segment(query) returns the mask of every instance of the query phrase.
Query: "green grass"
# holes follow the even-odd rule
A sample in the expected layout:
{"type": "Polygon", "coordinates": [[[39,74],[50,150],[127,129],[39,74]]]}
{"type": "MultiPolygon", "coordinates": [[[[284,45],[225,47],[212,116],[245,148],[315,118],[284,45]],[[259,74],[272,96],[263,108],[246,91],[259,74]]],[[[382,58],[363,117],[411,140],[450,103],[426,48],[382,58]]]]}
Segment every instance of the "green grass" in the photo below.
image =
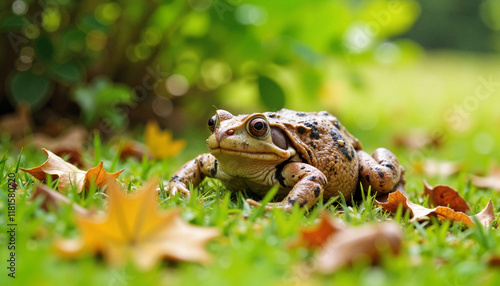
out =
{"type": "MultiPolygon", "coordinates": [[[[372,197],[366,197],[359,205],[349,206],[345,203],[319,204],[310,211],[295,209],[290,214],[280,210],[266,211],[248,206],[243,195],[230,192],[215,180],[208,179],[198,188],[194,188],[191,199],[160,195],[160,207],[166,209],[181,206],[183,218],[192,224],[217,227],[224,233],[207,246],[214,259],[213,263],[207,266],[190,263],[163,262],[150,271],[141,272],[130,262],[120,269],[107,266],[100,258],[86,257],[70,261],[58,257],[51,249],[56,237],[78,237],[73,215],[69,207],[47,213],[38,207],[39,202],[30,202],[29,198],[37,181],[17,168],[37,166],[46,160],[44,151],[28,146],[21,151],[16,148],[9,138],[3,136],[0,140],[1,201],[0,234],[0,285],[249,285],[279,285],[295,283],[315,285],[483,285],[500,285],[500,270],[487,265],[492,255],[500,255],[500,235],[497,229],[478,227],[467,229],[462,225],[433,221],[409,224],[407,214],[390,215],[374,205],[372,197]],[[386,256],[380,265],[372,267],[363,262],[329,275],[301,275],[300,269],[312,259],[314,253],[303,248],[289,249],[288,244],[297,238],[300,227],[317,223],[319,213],[325,209],[351,226],[393,219],[400,224],[404,233],[403,247],[399,257],[386,256]],[[10,172],[15,172],[18,185],[16,215],[17,230],[16,247],[16,279],[7,278],[7,270],[4,266],[9,254],[6,246],[7,238],[7,177],[10,172]]],[[[488,198],[492,198],[496,214],[500,213],[500,194],[491,190],[480,190],[469,184],[469,174],[476,172],[487,172],[490,163],[499,161],[499,150],[496,146],[486,154],[482,153],[475,139],[479,133],[489,134],[494,142],[500,142],[498,109],[500,89],[470,114],[471,127],[461,132],[449,127],[441,115],[454,105],[463,102],[477,83],[477,75],[488,74],[493,64],[489,60],[469,62],[466,58],[454,64],[458,59],[443,57],[438,65],[434,59],[408,67],[372,67],[368,66],[361,69],[367,78],[364,96],[355,94],[345,99],[337,115],[353,134],[361,139],[365,148],[370,152],[381,145],[393,149],[406,167],[407,191],[411,201],[427,204],[421,196],[423,175],[414,172],[411,152],[422,152],[421,159],[430,158],[458,161],[466,166],[459,176],[426,178],[432,184],[443,183],[455,187],[469,202],[474,212],[478,212],[486,205],[488,198]],[[394,149],[391,138],[410,129],[419,129],[431,132],[437,128],[445,128],[446,142],[442,148],[412,151],[401,148],[394,149]],[[442,86],[438,97],[433,93],[419,99],[419,93],[407,87],[428,73],[438,74],[438,81],[442,86]],[[369,120],[368,114],[377,122],[368,130],[359,127],[358,120],[369,120]],[[463,93],[457,97],[458,88],[453,78],[459,78],[463,93]],[[387,101],[395,94],[404,94],[388,106],[387,101]],[[462,64],[470,68],[465,71],[457,68],[462,64]],[[388,75],[395,76],[394,80],[387,82],[388,75]],[[384,87],[391,92],[384,93],[384,87]]],[[[173,172],[185,162],[204,150],[204,137],[186,132],[185,137],[189,139],[188,148],[176,159],[161,161],[118,160],[119,145],[112,145],[98,138],[89,139],[83,155],[90,165],[103,160],[106,171],[113,172],[124,169],[118,180],[131,192],[137,190],[150,177],[158,175],[166,182],[173,172]]],[[[85,207],[103,207],[103,193],[95,189],[86,196],[79,196],[74,189],[68,191],[67,197],[85,207]]],[[[46,183],[55,188],[57,181],[46,183]]]]}

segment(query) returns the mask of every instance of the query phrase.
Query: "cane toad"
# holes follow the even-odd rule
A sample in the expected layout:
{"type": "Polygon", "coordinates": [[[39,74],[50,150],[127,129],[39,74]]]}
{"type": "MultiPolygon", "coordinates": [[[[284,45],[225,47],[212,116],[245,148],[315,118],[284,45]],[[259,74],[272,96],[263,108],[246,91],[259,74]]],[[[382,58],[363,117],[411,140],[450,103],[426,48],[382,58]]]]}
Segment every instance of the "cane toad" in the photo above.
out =
{"type": "MultiPolygon", "coordinates": [[[[383,194],[394,191],[398,184],[404,184],[404,170],[393,153],[384,148],[377,149],[372,156],[363,151],[360,142],[333,116],[327,112],[300,112],[284,109],[277,112],[246,114],[236,116],[224,110],[217,110],[215,115],[207,122],[212,133],[206,142],[210,153],[203,154],[188,162],[173,175],[165,189],[174,194],[179,191],[189,195],[189,184],[198,185],[205,176],[218,179],[231,190],[237,191],[245,190],[262,197],[275,185],[280,186],[276,196],[281,202],[272,203],[268,206],[291,209],[295,203],[302,206],[312,207],[322,195],[325,200],[342,193],[345,198],[350,200],[361,182],[365,191],[371,186],[372,193],[383,194]]],[[[259,205],[255,201],[247,199],[253,205],[259,205]]]]}

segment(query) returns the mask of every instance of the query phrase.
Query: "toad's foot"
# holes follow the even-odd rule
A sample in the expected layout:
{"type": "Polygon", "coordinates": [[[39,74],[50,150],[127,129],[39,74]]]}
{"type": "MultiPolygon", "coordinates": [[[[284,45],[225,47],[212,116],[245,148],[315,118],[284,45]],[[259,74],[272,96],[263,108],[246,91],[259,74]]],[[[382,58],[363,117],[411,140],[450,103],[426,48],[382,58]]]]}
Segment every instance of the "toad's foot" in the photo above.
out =
{"type": "Polygon", "coordinates": [[[359,170],[359,179],[362,184],[365,191],[367,191],[369,186],[371,186],[372,194],[377,193],[378,195],[392,192],[404,185],[405,181],[403,174],[405,170],[400,164],[396,156],[390,151],[384,148],[378,148],[373,154],[372,156],[361,150],[357,151],[360,165],[359,170]]]}

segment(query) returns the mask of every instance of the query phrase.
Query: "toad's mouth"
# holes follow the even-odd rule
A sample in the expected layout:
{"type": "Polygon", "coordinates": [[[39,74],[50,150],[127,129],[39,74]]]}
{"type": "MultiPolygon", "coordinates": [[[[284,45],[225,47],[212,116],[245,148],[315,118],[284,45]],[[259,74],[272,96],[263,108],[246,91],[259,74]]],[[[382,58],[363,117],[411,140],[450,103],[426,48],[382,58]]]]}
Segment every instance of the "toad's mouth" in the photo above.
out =
{"type": "Polygon", "coordinates": [[[287,159],[289,155],[288,151],[284,151],[279,155],[275,153],[267,152],[251,152],[247,151],[235,150],[224,148],[218,147],[216,148],[211,148],[210,153],[215,156],[220,155],[227,155],[231,156],[248,158],[252,159],[269,161],[276,160],[280,160],[287,159]]]}

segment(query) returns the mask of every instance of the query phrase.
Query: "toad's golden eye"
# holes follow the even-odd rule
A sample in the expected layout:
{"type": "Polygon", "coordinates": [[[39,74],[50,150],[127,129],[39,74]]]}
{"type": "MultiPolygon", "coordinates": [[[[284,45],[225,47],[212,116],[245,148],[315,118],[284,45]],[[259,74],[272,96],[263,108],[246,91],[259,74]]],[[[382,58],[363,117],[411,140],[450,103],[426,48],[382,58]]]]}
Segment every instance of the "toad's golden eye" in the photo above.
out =
{"type": "Polygon", "coordinates": [[[214,132],[217,127],[218,127],[219,123],[219,119],[217,115],[215,115],[208,120],[208,125],[211,132],[214,132]]]}
{"type": "Polygon", "coordinates": [[[262,137],[268,134],[269,128],[269,126],[267,122],[264,118],[260,117],[253,118],[255,119],[250,120],[248,124],[247,125],[247,129],[250,134],[256,137],[262,137]]]}

